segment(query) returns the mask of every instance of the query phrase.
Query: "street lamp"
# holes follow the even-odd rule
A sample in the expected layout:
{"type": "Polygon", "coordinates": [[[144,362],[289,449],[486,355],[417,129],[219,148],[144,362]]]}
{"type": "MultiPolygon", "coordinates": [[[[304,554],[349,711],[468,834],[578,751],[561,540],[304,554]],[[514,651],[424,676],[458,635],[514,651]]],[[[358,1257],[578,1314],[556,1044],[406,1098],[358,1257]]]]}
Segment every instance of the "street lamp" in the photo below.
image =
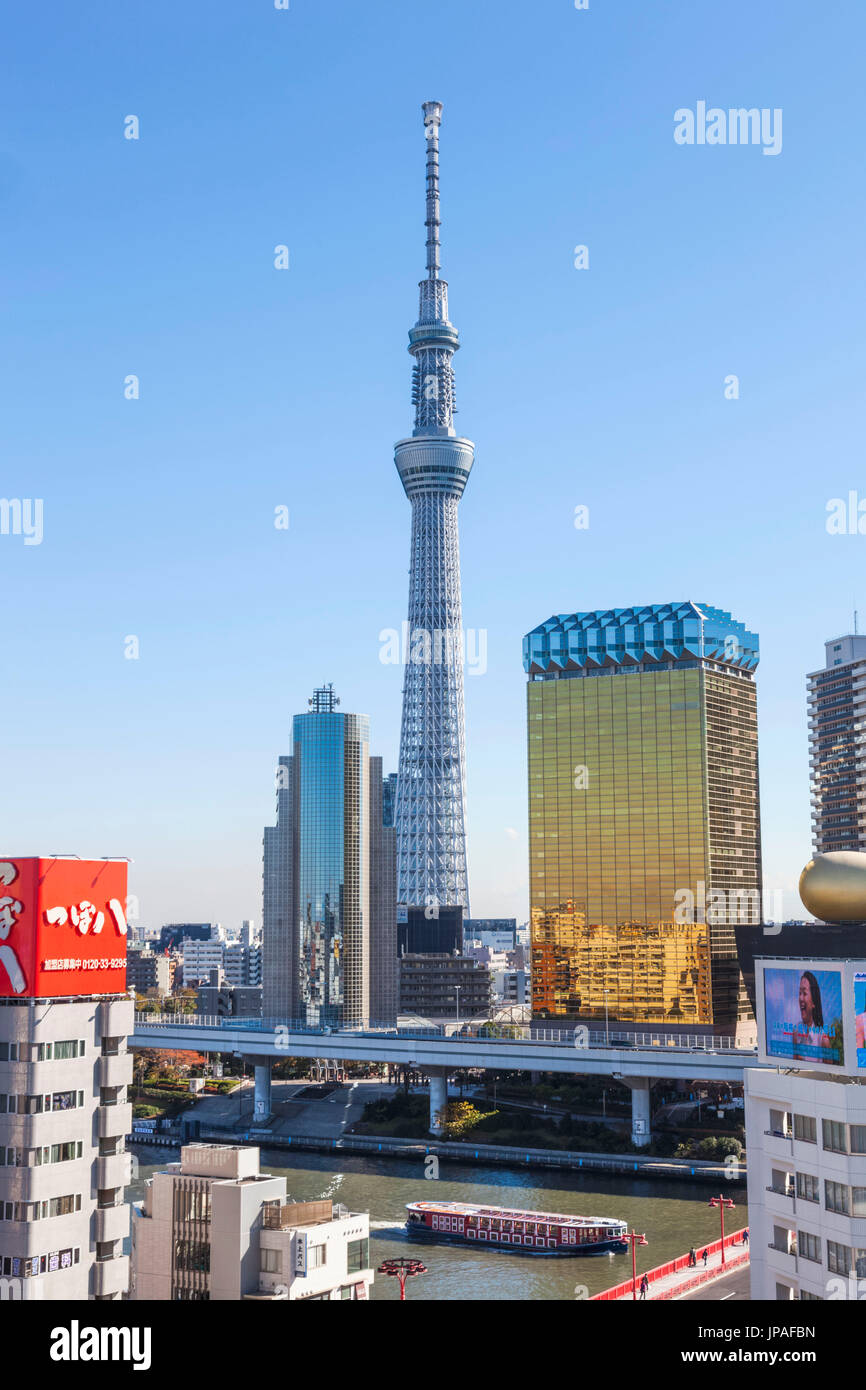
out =
{"type": "Polygon", "coordinates": [[[605,1026],[606,1046],[610,1047],[609,1022],[609,1010],[608,999],[609,991],[606,987],[604,990],[605,1014],[605,1026]]]}
{"type": "Polygon", "coordinates": [[[454,988],[456,995],[456,1022],[459,1030],[459,995],[460,991],[463,987],[459,985],[455,985],[454,988]]]}
{"type": "Polygon", "coordinates": [[[400,1301],[405,1301],[405,1285],[407,1277],[413,1277],[427,1272],[427,1268],[420,1260],[401,1258],[386,1260],[379,1266],[376,1272],[398,1278],[400,1282],[400,1301]]]}
{"type": "Polygon", "coordinates": [[[733,1208],[735,1204],[732,1199],[720,1195],[710,1199],[708,1205],[712,1207],[718,1206],[720,1210],[721,1236],[721,1263],[724,1268],[726,1263],[724,1242],[725,1238],[724,1219],[725,1208],[733,1208]]]}
{"type": "Polygon", "coordinates": [[[633,1276],[633,1301],[637,1299],[636,1284],[636,1245],[647,1246],[648,1242],[645,1235],[636,1233],[632,1231],[631,1233],[626,1232],[622,1234],[622,1239],[630,1242],[632,1250],[633,1276]]]}

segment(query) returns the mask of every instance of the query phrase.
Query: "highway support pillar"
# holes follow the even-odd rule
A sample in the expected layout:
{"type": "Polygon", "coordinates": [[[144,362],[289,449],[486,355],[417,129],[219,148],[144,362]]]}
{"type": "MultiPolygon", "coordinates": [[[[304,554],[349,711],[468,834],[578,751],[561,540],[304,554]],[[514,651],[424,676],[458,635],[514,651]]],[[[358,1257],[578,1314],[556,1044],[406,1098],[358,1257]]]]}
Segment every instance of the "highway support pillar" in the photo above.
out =
{"type": "Polygon", "coordinates": [[[272,1059],[257,1057],[252,1059],[254,1064],[254,1124],[264,1124],[272,1115],[271,1089],[272,1059]]]}
{"type": "Polygon", "coordinates": [[[624,1077],[621,1081],[630,1088],[632,1097],[632,1124],[631,1137],[634,1144],[641,1147],[649,1145],[652,1139],[650,1093],[652,1079],[648,1077],[624,1077]]]}
{"type": "Polygon", "coordinates": [[[444,1128],[445,1112],[448,1098],[447,1093],[447,1087],[448,1069],[441,1067],[428,1067],[429,1083],[429,1132],[435,1137],[441,1137],[444,1128]]]}

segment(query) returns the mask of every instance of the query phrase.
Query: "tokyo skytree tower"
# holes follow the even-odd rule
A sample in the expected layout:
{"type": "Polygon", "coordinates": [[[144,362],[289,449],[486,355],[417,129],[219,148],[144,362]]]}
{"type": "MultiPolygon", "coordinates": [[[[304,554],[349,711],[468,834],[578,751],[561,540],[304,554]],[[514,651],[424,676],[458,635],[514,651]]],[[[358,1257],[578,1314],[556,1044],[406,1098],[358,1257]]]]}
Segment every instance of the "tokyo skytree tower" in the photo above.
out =
{"type": "Polygon", "coordinates": [[[459,347],[458,332],[448,319],[448,286],[440,277],[439,135],[442,103],[428,102],[423,105],[426,146],[426,278],[420,282],[419,320],[409,335],[409,351],[415,359],[412,392],[416,423],[411,437],[397,442],[394,459],[412,509],[408,628],[400,748],[396,823],[397,839],[398,902],[411,908],[462,907],[464,916],[469,914],[465,821],[465,753],[462,615],[457,511],[474,459],[474,444],[456,434],[452,357],[459,347]]]}

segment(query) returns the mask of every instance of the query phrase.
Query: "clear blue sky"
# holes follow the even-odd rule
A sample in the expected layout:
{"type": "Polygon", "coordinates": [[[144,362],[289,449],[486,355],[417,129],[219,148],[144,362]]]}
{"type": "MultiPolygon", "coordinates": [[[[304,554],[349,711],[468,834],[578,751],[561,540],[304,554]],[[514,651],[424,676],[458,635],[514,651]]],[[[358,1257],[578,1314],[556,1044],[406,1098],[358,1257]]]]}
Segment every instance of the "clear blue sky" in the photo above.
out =
{"type": "Polygon", "coordinates": [[[138,0],[75,4],[52,0],[6,15],[0,100],[2,495],[44,499],[44,543],[1,535],[3,851],[131,855],[142,921],[260,918],[261,827],[273,819],[275,763],[314,684],[333,679],[346,709],[371,715],[374,750],[396,767],[401,670],[379,663],[379,633],[405,617],[410,513],[393,466],[393,442],[410,431],[408,334],[423,268],[423,99],[445,102],[442,148],[444,268],[463,347],[456,361],[460,429],[477,442],[477,463],[460,510],[465,624],[488,630],[489,670],[467,680],[471,895],[474,914],[527,914],[523,633],[554,612],[695,598],[726,609],[760,635],[759,705],[764,853],[768,887],[792,888],[810,849],[804,673],[823,663],[823,640],[849,629],[855,600],[866,615],[865,537],[826,534],[826,501],[866,485],[863,463],[863,6],[860,0],[728,0],[592,0],[584,13],[569,0],[293,0],[287,13],[268,0],[138,0]],[[674,111],[697,104],[783,109],[783,152],[675,144],[674,111]],[[273,247],[290,246],[291,270],[274,270],[273,247]],[[574,270],[573,247],[590,246],[590,270],[574,270]],[[124,400],[124,377],[140,376],[140,400],[124,400]],[[727,374],[740,376],[741,399],[724,400],[727,374]],[[574,530],[576,505],[590,506],[590,530],[574,530]],[[128,114],[140,117],[140,140],[122,138],[128,114]],[[290,507],[289,532],[273,528],[277,505],[290,507]],[[126,636],[139,637],[140,660],[124,659],[126,636]]]}

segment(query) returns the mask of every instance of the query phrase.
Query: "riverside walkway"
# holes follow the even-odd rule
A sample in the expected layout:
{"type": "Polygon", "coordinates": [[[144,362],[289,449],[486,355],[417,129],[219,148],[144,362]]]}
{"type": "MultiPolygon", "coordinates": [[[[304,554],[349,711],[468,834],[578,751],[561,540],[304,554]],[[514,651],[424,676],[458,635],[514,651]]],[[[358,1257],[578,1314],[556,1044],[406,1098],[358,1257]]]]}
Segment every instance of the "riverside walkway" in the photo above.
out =
{"type": "Polygon", "coordinates": [[[711,1183],[717,1188],[721,1182],[745,1183],[746,1166],[742,1162],[735,1168],[707,1160],[646,1158],[635,1155],[615,1155],[483,1144],[470,1141],[416,1140],[385,1136],[344,1134],[340,1136],[280,1133],[265,1127],[220,1126],[195,1120],[193,1111],[189,1111],[175,1134],[133,1132],[129,1142],[138,1144],[177,1145],[184,1142],[212,1142],[254,1145],[263,1149],[308,1150],[323,1152],[335,1151],[380,1157],[416,1158],[422,1161],[429,1155],[457,1163],[555,1169],[579,1172],[591,1172],[653,1180],[683,1180],[711,1183]]]}
{"type": "MultiPolygon", "coordinates": [[[[722,1240],[695,1247],[698,1258],[697,1266],[689,1266],[689,1254],[684,1255],[646,1272],[649,1287],[644,1301],[676,1300],[698,1287],[718,1279],[749,1262],[748,1244],[743,1244],[743,1230],[725,1236],[725,1263],[722,1265],[722,1240]],[[700,1257],[705,1249],[709,1252],[706,1267],[700,1257]]],[[[594,1296],[592,1301],[633,1301],[633,1282],[630,1278],[617,1285],[594,1296]]],[[[637,1276],[637,1297],[640,1301],[640,1284],[644,1275],[640,1271],[637,1276]]]]}

